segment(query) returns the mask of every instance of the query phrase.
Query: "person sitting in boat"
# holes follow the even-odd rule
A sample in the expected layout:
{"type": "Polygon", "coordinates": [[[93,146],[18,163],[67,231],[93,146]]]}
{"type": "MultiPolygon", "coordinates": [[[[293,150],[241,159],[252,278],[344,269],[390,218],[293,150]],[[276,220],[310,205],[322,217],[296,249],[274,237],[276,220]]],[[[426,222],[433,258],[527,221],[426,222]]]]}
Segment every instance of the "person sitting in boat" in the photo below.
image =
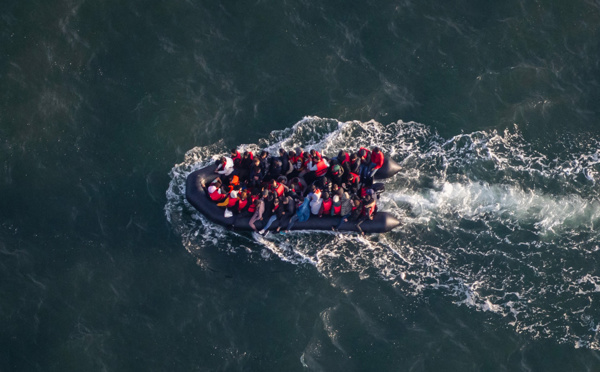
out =
{"type": "MultiPolygon", "coordinates": [[[[337,195],[340,204],[339,209],[339,214],[341,217],[339,222],[336,227],[332,227],[332,230],[337,231],[343,223],[348,221],[349,218],[351,218],[353,209],[354,207],[354,203],[352,199],[348,193],[344,192],[341,198],[337,195]]],[[[332,211],[334,215],[338,215],[337,209],[335,206],[332,211]]],[[[335,199],[334,202],[335,204],[335,199]]]]}
{"type": "Polygon", "coordinates": [[[269,178],[274,180],[278,178],[282,175],[282,164],[280,158],[276,158],[272,160],[271,165],[269,172],[269,178]]]}
{"type": "Polygon", "coordinates": [[[323,192],[321,207],[318,216],[320,219],[323,215],[328,216],[331,214],[332,207],[333,205],[333,201],[329,193],[327,192],[323,192]]]}
{"type": "Polygon", "coordinates": [[[232,159],[228,157],[222,156],[220,159],[220,163],[216,169],[214,173],[216,173],[225,176],[229,176],[234,170],[234,166],[233,161],[232,159]]]}
{"type": "Polygon", "coordinates": [[[364,180],[368,179],[370,173],[372,161],[371,163],[371,151],[363,147],[361,147],[358,152],[358,156],[360,160],[359,176],[364,180]]]}
{"type": "Polygon", "coordinates": [[[251,227],[253,231],[257,232],[258,231],[255,225],[256,220],[257,221],[261,221],[263,220],[263,216],[265,209],[265,200],[268,196],[268,191],[265,190],[263,193],[263,197],[259,199],[256,200],[255,205],[255,210],[253,215],[249,222],[249,226],[251,227]]]}
{"type": "Polygon", "coordinates": [[[323,192],[327,192],[331,193],[332,191],[332,184],[330,180],[327,176],[323,176],[315,182],[315,183],[319,189],[323,192]]]}
{"type": "Polygon", "coordinates": [[[352,153],[350,156],[350,161],[348,165],[350,171],[346,174],[346,178],[350,177],[350,174],[355,173],[353,174],[360,175],[360,169],[361,161],[357,153],[352,153]]]}
{"type": "Polygon", "coordinates": [[[334,196],[336,195],[340,197],[341,198],[344,191],[345,190],[336,184],[334,184],[332,185],[332,189],[331,193],[333,197],[334,196]]]}
{"type": "Polygon", "coordinates": [[[298,177],[300,176],[305,169],[305,160],[304,153],[299,153],[296,151],[290,151],[288,154],[294,169],[290,175],[291,178],[298,177]]]}
{"type": "Polygon", "coordinates": [[[310,208],[311,214],[315,215],[319,214],[322,202],[321,195],[321,191],[313,184],[311,187],[310,192],[308,196],[310,203],[310,208]]]}
{"type": "Polygon", "coordinates": [[[312,158],[313,159],[317,161],[321,160],[322,159],[322,155],[316,150],[315,149],[311,149],[309,152],[312,158]]]}
{"type": "Polygon", "coordinates": [[[228,209],[233,213],[231,227],[233,229],[237,220],[238,216],[249,214],[248,209],[251,203],[248,196],[247,191],[239,191],[236,203],[228,209]]]}
{"type": "Polygon", "coordinates": [[[284,184],[277,181],[277,180],[274,179],[269,182],[268,188],[269,190],[270,191],[274,193],[279,197],[283,196],[283,195],[287,188],[284,184]]]}
{"type": "Polygon", "coordinates": [[[282,168],[281,171],[281,175],[288,176],[293,170],[293,168],[290,162],[290,159],[287,152],[282,148],[280,148],[279,151],[279,160],[281,163],[282,168]]]}
{"type": "Polygon", "coordinates": [[[309,172],[308,167],[312,159],[310,153],[306,152],[304,152],[301,158],[301,167],[299,170],[299,175],[297,176],[304,178],[307,173],[309,172]]]}
{"type": "Polygon", "coordinates": [[[338,164],[334,164],[330,169],[330,174],[331,182],[336,185],[341,186],[344,182],[344,169],[338,164]]]}
{"type": "Polygon", "coordinates": [[[218,206],[228,208],[232,207],[237,202],[238,198],[238,194],[242,188],[238,185],[234,186],[230,186],[232,190],[228,193],[226,198],[221,202],[217,204],[218,206]]]}
{"type": "Polygon", "coordinates": [[[358,219],[357,220],[356,226],[362,235],[364,235],[364,233],[360,226],[364,221],[373,219],[375,214],[376,208],[376,200],[368,193],[362,204],[362,210],[358,219]]]}
{"type": "Polygon", "coordinates": [[[241,166],[242,157],[240,153],[236,148],[232,148],[230,152],[230,158],[232,159],[233,163],[235,169],[239,169],[241,166]]]}
{"type": "Polygon", "coordinates": [[[373,178],[377,171],[383,166],[384,162],[384,156],[379,147],[375,147],[372,149],[371,156],[371,170],[369,175],[369,179],[372,181],[373,178]]]}
{"type": "Polygon", "coordinates": [[[251,188],[260,187],[261,184],[263,180],[264,176],[263,168],[260,165],[260,160],[258,159],[254,159],[254,164],[252,169],[250,173],[250,176],[248,182],[248,187],[251,188]]]}
{"type": "Polygon", "coordinates": [[[295,214],[296,207],[296,203],[291,194],[288,192],[281,198],[280,207],[284,209],[282,211],[282,215],[279,219],[279,227],[275,230],[279,233],[281,229],[287,229],[290,220],[295,214]]]}
{"type": "Polygon", "coordinates": [[[271,162],[270,155],[266,150],[262,150],[258,158],[261,169],[262,167],[262,172],[264,175],[264,177],[267,177],[270,169],[270,164],[271,162]]]}
{"type": "Polygon", "coordinates": [[[293,191],[298,195],[304,195],[304,187],[299,177],[295,177],[289,181],[289,189],[293,191]]]}
{"type": "MultiPolygon", "coordinates": [[[[284,217],[287,213],[286,208],[289,204],[285,206],[283,206],[279,198],[275,197],[273,200],[273,203],[271,212],[272,214],[267,223],[262,229],[259,233],[264,236],[268,236],[268,230],[272,223],[276,221],[280,221],[280,225],[281,227],[281,222],[284,217]]],[[[278,230],[279,232],[279,227],[278,230]]]]}
{"type": "Polygon", "coordinates": [[[342,184],[342,187],[347,191],[354,193],[359,189],[361,182],[360,177],[356,174],[352,172],[351,172],[346,182],[342,184]]]}
{"type": "Polygon", "coordinates": [[[307,166],[307,170],[310,171],[304,175],[305,181],[309,184],[325,176],[329,168],[329,163],[317,153],[319,156],[311,157],[309,162],[307,166]]]}
{"type": "Polygon", "coordinates": [[[227,193],[221,188],[222,186],[222,182],[219,177],[212,181],[207,190],[209,195],[210,199],[216,202],[220,202],[224,200],[227,196],[227,193]]]}

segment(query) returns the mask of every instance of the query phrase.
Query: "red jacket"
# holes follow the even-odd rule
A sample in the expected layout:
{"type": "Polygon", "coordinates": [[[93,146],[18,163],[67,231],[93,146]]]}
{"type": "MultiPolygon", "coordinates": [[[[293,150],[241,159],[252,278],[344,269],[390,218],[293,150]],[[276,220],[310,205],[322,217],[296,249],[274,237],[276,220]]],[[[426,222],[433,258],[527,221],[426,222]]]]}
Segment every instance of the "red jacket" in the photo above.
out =
{"type": "Polygon", "coordinates": [[[375,164],[375,165],[374,169],[378,169],[381,168],[384,162],[384,157],[382,152],[380,150],[378,154],[372,153],[371,156],[371,162],[375,164]]]}

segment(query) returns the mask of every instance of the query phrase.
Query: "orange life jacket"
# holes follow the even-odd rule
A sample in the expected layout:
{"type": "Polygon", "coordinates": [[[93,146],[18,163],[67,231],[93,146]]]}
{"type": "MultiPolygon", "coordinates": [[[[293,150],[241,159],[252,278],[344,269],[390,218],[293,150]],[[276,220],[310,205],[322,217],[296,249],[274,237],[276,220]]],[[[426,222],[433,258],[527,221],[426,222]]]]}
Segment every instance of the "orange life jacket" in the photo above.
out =
{"type": "Polygon", "coordinates": [[[321,159],[316,165],[317,167],[316,171],[315,171],[317,176],[320,177],[325,175],[328,169],[328,167],[327,163],[323,160],[321,159]]]}
{"type": "Polygon", "coordinates": [[[223,200],[226,196],[226,195],[220,193],[219,188],[216,188],[214,192],[208,194],[212,201],[219,201],[223,200]]]}
{"type": "Polygon", "coordinates": [[[283,194],[285,190],[285,189],[282,183],[277,182],[277,186],[276,187],[272,187],[272,185],[269,185],[270,192],[271,191],[276,193],[278,197],[281,197],[283,194]]]}
{"type": "Polygon", "coordinates": [[[334,204],[333,209],[333,214],[336,215],[340,215],[341,213],[341,209],[342,207],[340,202],[340,205],[336,206],[334,204]]]}
{"type": "Polygon", "coordinates": [[[227,205],[227,208],[232,208],[236,203],[237,201],[238,203],[238,198],[232,198],[230,193],[230,197],[227,205]]]}
{"type": "Polygon", "coordinates": [[[247,198],[243,200],[241,199],[239,199],[238,204],[238,210],[242,211],[246,206],[248,203],[248,198],[247,198]]]}
{"type": "Polygon", "coordinates": [[[322,203],[323,213],[324,214],[330,214],[333,202],[331,198],[327,199],[324,199],[322,203]]]}
{"type": "Polygon", "coordinates": [[[248,208],[248,212],[254,213],[256,209],[256,202],[258,199],[259,198],[258,195],[252,195],[250,199],[251,199],[250,203],[251,203],[248,208]]]}

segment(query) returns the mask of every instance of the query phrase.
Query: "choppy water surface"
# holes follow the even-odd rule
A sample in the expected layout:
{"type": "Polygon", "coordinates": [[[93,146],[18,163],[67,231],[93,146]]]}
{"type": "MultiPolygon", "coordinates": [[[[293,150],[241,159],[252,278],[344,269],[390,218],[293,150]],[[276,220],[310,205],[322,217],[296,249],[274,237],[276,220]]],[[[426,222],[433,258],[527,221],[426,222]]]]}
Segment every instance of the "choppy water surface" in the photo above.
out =
{"type": "Polygon", "coordinates": [[[375,122],[345,122],[309,117],[287,130],[274,132],[257,144],[245,144],[241,148],[292,148],[300,144],[334,156],[341,148],[352,149],[375,142],[403,166],[401,173],[386,182],[386,192],[381,201],[382,209],[391,212],[403,221],[403,225],[391,233],[366,237],[312,232],[301,232],[284,235],[271,235],[267,238],[228,231],[207,221],[184,200],[185,178],[192,171],[208,163],[227,150],[222,146],[193,148],[186,155],[186,161],[173,168],[166,209],[167,217],[181,236],[186,249],[193,254],[215,244],[234,253],[244,248],[254,250],[264,259],[280,259],[295,265],[311,265],[333,283],[344,273],[355,273],[361,278],[375,277],[405,294],[419,298],[442,296],[449,298],[456,306],[465,305],[475,310],[495,313],[494,322],[508,325],[532,338],[546,338],[580,347],[599,348],[597,324],[600,318],[597,307],[600,285],[598,266],[600,207],[595,191],[600,161],[595,139],[567,139],[554,145],[556,153],[549,157],[524,140],[517,126],[503,133],[480,131],[444,139],[420,123],[400,121],[386,125],[375,122]]]}
{"type": "Polygon", "coordinates": [[[250,371],[559,371],[600,370],[598,331],[598,246],[599,200],[600,4],[598,0],[416,1],[259,1],[153,0],[120,2],[105,0],[5,0],[0,3],[0,371],[250,371]],[[328,154],[376,143],[403,165],[402,173],[388,181],[381,204],[404,222],[390,234],[365,237],[306,232],[262,237],[228,231],[208,222],[184,201],[184,177],[233,146],[254,149],[300,146],[317,148],[328,154]]]}

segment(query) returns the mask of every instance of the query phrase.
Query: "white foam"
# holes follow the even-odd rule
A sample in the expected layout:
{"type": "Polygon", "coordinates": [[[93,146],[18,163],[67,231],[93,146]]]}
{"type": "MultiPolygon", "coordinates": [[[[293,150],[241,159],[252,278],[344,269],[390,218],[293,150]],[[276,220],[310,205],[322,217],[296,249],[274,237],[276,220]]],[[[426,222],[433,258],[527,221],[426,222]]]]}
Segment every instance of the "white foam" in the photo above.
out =
{"type": "Polygon", "coordinates": [[[500,133],[483,131],[458,135],[446,141],[422,124],[400,121],[384,125],[377,122],[345,122],[308,116],[291,128],[275,132],[253,144],[243,144],[238,148],[254,151],[265,148],[274,153],[281,147],[288,149],[300,146],[335,156],[340,149],[355,149],[376,144],[404,165],[400,174],[387,182],[379,207],[401,219],[403,225],[390,233],[363,238],[355,234],[339,235],[322,232],[295,232],[284,235],[272,234],[267,237],[235,233],[209,222],[185,201],[185,179],[190,172],[206,165],[227,150],[222,143],[190,149],[182,163],[174,166],[167,192],[166,217],[179,235],[187,250],[194,254],[209,246],[217,246],[232,254],[243,253],[262,259],[277,259],[296,265],[311,265],[335,285],[337,276],[351,272],[363,279],[375,276],[395,286],[404,293],[418,298],[434,293],[448,297],[456,304],[495,314],[518,332],[569,343],[576,347],[600,348],[597,339],[600,315],[595,312],[591,297],[600,291],[600,279],[580,264],[589,260],[598,249],[600,207],[594,187],[600,167],[599,141],[592,139],[563,142],[564,150],[548,157],[525,141],[517,128],[500,133]],[[561,303],[549,303],[548,298],[561,298],[561,303]],[[240,246],[240,238],[248,242],[240,246]]]}

